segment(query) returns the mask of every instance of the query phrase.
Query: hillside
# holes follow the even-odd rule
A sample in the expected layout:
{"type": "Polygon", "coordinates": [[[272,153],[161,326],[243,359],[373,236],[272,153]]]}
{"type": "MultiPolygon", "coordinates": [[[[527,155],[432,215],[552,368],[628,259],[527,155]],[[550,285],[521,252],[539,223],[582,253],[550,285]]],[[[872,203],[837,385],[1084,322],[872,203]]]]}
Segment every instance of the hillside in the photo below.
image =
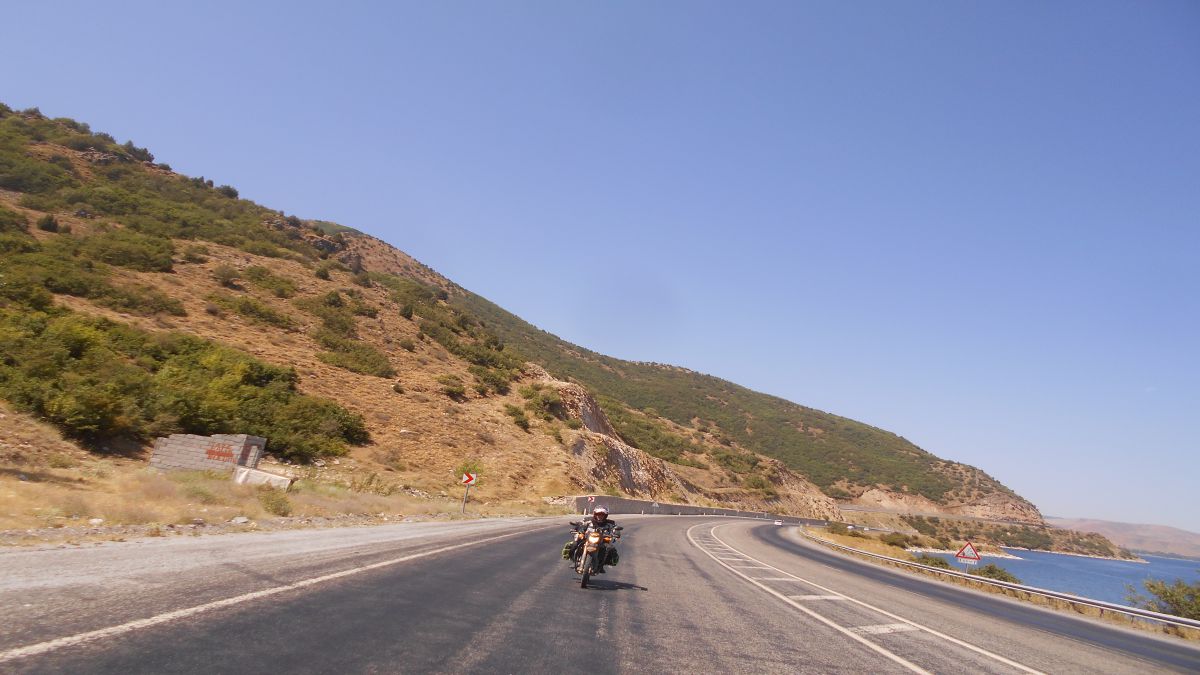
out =
{"type": "MultiPolygon", "coordinates": [[[[483,467],[482,496],[517,503],[576,491],[605,492],[827,517],[837,512],[831,497],[848,501],[915,503],[925,510],[1041,521],[1033,506],[975,467],[941,460],[895,434],[684,369],[613,359],[564,342],[457,285],[397,249],[353,229],[323,221],[308,221],[240,199],[235,188],[176,174],[142,148],[93,132],[83,123],[0,107],[0,329],[6,348],[0,368],[0,396],[19,414],[50,422],[81,446],[98,452],[122,444],[142,447],[157,434],[242,431],[269,437],[271,452],[311,478],[384,492],[439,493],[462,466],[483,467]],[[312,461],[341,456],[345,461],[315,468],[312,461]]],[[[41,462],[33,451],[20,461],[41,462]]]]}
{"type": "Polygon", "coordinates": [[[1177,556],[1200,559],[1200,534],[1168,526],[1126,523],[1091,519],[1065,518],[1047,517],[1045,521],[1053,527],[1076,531],[1096,533],[1127,549],[1141,553],[1177,556]]]}

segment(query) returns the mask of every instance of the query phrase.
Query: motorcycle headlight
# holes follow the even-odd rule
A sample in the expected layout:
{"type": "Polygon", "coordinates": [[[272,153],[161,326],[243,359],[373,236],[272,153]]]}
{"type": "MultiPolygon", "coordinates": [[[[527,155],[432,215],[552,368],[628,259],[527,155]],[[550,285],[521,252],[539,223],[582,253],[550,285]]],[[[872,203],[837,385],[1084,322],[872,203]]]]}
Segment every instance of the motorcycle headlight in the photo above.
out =
{"type": "Polygon", "coordinates": [[[592,543],[596,543],[600,541],[600,535],[597,533],[593,533],[589,535],[589,541],[592,543]]]}

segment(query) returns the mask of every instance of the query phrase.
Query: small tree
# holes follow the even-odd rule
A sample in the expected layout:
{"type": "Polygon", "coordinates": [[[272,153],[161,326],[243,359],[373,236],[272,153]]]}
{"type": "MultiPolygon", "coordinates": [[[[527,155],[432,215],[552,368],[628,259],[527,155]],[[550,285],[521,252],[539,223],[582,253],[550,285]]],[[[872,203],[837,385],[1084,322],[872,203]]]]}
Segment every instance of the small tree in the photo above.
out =
{"type": "Polygon", "coordinates": [[[1163,580],[1149,579],[1142,582],[1144,587],[1153,597],[1149,598],[1138,593],[1132,585],[1127,585],[1127,601],[1134,605],[1141,606],[1151,610],[1187,618],[1200,620],[1200,582],[1188,584],[1181,579],[1176,579],[1172,584],[1163,580]]]}
{"type": "Polygon", "coordinates": [[[59,223],[53,215],[47,214],[37,221],[37,226],[40,230],[50,232],[59,232],[59,223]]]}

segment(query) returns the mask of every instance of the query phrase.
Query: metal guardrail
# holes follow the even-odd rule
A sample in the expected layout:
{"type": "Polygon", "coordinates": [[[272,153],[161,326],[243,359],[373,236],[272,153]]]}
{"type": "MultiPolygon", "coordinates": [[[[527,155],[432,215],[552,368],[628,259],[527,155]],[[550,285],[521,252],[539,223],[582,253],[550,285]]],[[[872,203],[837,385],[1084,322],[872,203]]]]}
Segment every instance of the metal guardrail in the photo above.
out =
{"type": "Polygon", "coordinates": [[[1185,618],[1084,597],[1025,585],[1001,581],[898,559],[883,555],[860,550],[817,537],[802,531],[802,536],[831,547],[895,564],[968,580],[984,584],[1067,602],[1076,605],[1091,607],[1101,610],[1101,614],[1106,611],[1183,628],[1200,630],[1200,621],[1185,618]]]}

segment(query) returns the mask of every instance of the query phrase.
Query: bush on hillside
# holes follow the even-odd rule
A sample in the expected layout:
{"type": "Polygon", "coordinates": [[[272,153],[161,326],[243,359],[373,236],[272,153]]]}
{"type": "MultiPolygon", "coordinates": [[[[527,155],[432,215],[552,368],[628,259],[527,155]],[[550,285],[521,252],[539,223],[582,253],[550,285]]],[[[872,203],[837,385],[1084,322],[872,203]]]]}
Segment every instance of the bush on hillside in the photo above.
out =
{"type": "Polygon", "coordinates": [[[170,433],[246,433],[268,437],[272,451],[291,458],[344,453],[347,443],[364,443],[368,438],[363,419],[332,402],[298,394],[295,370],[266,364],[237,351],[187,335],[173,333],[151,334],[117,322],[79,316],[60,309],[50,313],[0,309],[0,332],[7,346],[0,364],[0,395],[18,408],[49,420],[70,436],[92,442],[125,435],[143,439],[170,433]]]}
{"type": "Polygon", "coordinates": [[[23,233],[28,232],[28,222],[26,217],[22,214],[0,205],[0,233],[15,232],[23,233]]]}
{"type": "Polygon", "coordinates": [[[505,414],[511,417],[516,425],[525,431],[529,431],[531,425],[529,420],[523,409],[510,404],[505,404],[505,414]]]}
{"type": "Polygon", "coordinates": [[[437,378],[438,383],[442,385],[442,393],[455,400],[463,400],[466,396],[466,391],[465,386],[461,378],[455,375],[442,375],[437,378]]]}
{"type": "Polygon", "coordinates": [[[222,308],[229,310],[253,322],[293,331],[295,323],[290,316],[276,311],[263,303],[253,298],[244,296],[236,296],[228,294],[214,294],[207,299],[222,308]]]}
{"type": "Polygon", "coordinates": [[[284,298],[289,298],[295,295],[298,289],[294,282],[287,278],[276,275],[264,266],[255,265],[246,268],[242,275],[256,285],[270,291],[277,297],[284,298]]]}
{"type": "Polygon", "coordinates": [[[213,269],[212,273],[213,279],[222,286],[227,288],[238,289],[237,280],[241,278],[241,273],[233,266],[226,264],[221,264],[213,269]]]}
{"type": "Polygon", "coordinates": [[[83,240],[80,251],[83,255],[94,260],[117,266],[126,267],[140,271],[168,272],[172,270],[174,250],[171,240],[160,237],[150,236],[126,229],[121,229],[90,236],[83,240]]]}

